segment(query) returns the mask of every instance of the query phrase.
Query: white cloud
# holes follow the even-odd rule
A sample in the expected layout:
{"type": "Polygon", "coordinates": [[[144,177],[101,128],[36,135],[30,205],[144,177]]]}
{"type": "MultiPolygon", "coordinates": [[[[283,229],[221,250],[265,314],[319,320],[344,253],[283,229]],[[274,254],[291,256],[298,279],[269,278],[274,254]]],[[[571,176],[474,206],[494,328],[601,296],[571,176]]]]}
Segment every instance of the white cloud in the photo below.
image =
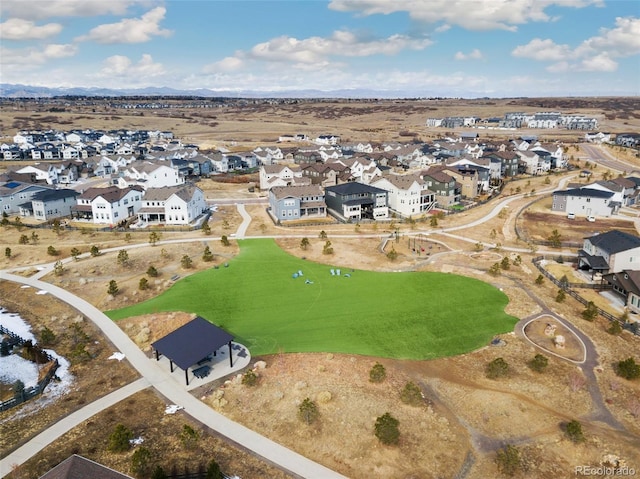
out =
{"type": "Polygon", "coordinates": [[[12,18],[0,24],[0,38],[7,40],[23,40],[44,39],[56,35],[62,31],[62,25],[55,23],[50,23],[39,26],[32,21],[25,20],[17,18],[12,18]]]}
{"type": "Polygon", "coordinates": [[[91,16],[112,14],[110,15],[124,15],[129,7],[137,2],[134,0],[120,0],[98,1],[76,0],[54,0],[40,1],[10,0],[3,0],[0,4],[0,11],[4,17],[17,17],[23,19],[30,19],[34,20],[55,17],[91,16]]]}
{"type": "Polygon", "coordinates": [[[390,55],[396,54],[405,49],[422,50],[433,43],[429,38],[415,38],[403,35],[393,35],[385,39],[368,39],[360,38],[349,31],[335,31],[331,37],[311,37],[300,40],[293,37],[281,36],[256,45],[247,53],[248,57],[253,59],[272,62],[291,62],[301,64],[310,64],[324,62],[328,57],[336,55],[350,57],[361,57],[379,54],[390,55]]]}
{"type": "Polygon", "coordinates": [[[51,60],[75,56],[78,51],[78,46],[71,44],[49,44],[41,48],[15,49],[0,48],[0,63],[9,67],[4,70],[20,66],[27,67],[36,67],[45,63],[51,60]]]}
{"type": "Polygon", "coordinates": [[[208,73],[212,73],[233,72],[242,69],[245,63],[241,58],[235,57],[227,57],[219,61],[208,65],[203,66],[203,72],[208,73]]]}
{"type": "Polygon", "coordinates": [[[590,37],[573,50],[567,45],[556,44],[552,39],[543,40],[538,38],[532,40],[527,44],[516,47],[512,52],[513,56],[541,61],[557,62],[546,69],[554,73],[573,69],[584,71],[594,71],[611,72],[617,70],[618,65],[614,58],[625,57],[640,54],[640,18],[625,18],[617,17],[616,22],[616,27],[612,29],[602,29],[599,36],[590,37]]]}
{"type": "Polygon", "coordinates": [[[150,54],[143,54],[140,60],[134,64],[131,59],[126,56],[120,55],[111,56],[104,60],[103,67],[98,73],[94,75],[97,78],[110,78],[125,77],[130,81],[137,83],[145,83],[151,77],[156,77],[165,74],[165,69],[161,63],[155,63],[150,54]]]}
{"type": "Polygon", "coordinates": [[[548,7],[554,5],[565,7],[581,8],[590,5],[603,5],[603,0],[476,0],[472,2],[465,0],[408,0],[401,1],[392,0],[331,0],[329,8],[339,11],[355,11],[362,15],[389,14],[400,12],[407,12],[411,18],[417,21],[428,23],[444,22],[453,25],[457,25],[470,30],[490,30],[495,29],[516,30],[518,25],[533,22],[546,22],[555,20],[544,11],[548,7]]]}
{"type": "Polygon", "coordinates": [[[126,18],[116,23],[99,25],[91,30],[88,34],[77,38],[76,41],[93,41],[104,44],[123,43],[140,43],[149,41],[154,36],[168,37],[173,33],[169,30],[159,28],[159,23],[164,19],[166,11],[165,7],[156,7],[143,15],[139,18],[126,18]]]}
{"type": "Polygon", "coordinates": [[[482,53],[479,49],[475,49],[470,52],[471,53],[466,54],[460,51],[455,54],[454,58],[457,60],[479,60],[484,58],[483,54],[482,53]]]}

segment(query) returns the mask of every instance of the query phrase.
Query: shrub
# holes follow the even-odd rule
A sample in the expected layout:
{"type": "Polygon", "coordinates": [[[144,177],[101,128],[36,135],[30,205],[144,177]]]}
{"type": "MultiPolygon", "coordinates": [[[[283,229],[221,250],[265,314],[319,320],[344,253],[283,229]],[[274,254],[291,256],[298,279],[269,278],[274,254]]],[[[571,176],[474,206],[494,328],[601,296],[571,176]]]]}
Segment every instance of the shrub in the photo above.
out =
{"type": "Polygon", "coordinates": [[[319,234],[319,238],[322,239],[327,239],[327,234],[323,229],[319,234]]]}
{"type": "Polygon", "coordinates": [[[571,441],[576,443],[584,441],[585,437],[583,432],[581,423],[577,420],[573,420],[565,425],[565,434],[571,441]]]}
{"type": "Polygon", "coordinates": [[[149,289],[149,283],[146,277],[142,277],[139,282],[139,290],[143,290],[142,291],[149,289]]]}
{"type": "Polygon", "coordinates": [[[100,255],[101,254],[99,249],[98,246],[94,245],[90,248],[90,253],[92,257],[96,257],[100,255]]]}
{"type": "Polygon", "coordinates": [[[302,421],[309,425],[316,421],[319,416],[319,412],[316,403],[307,397],[302,402],[298,408],[298,418],[302,421]]]}
{"type": "Polygon", "coordinates": [[[211,229],[209,224],[208,221],[204,221],[206,222],[203,222],[201,229],[204,234],[206,235],[210,235],[211,233],[211,229]]]}
{"type": "Polygon", "coordinates": [[[82,253],[81,252],[78,248],[75,247],[71,249],[70,253],[74,260],[76,261],[78,260],[78,256],[82,253]]]}
{"type": "Polygon", "coordinates": [[[54,274],[57,276],[61,276],[63,273],[64,275],[64,268],[63,264],[59,259],[54,265],[54,274]]]}
{"type": "Polygon", "coordinates": [[[510,268],[510,261],[508,257],[506,256],[501,260],[500,264],[500,268],[504,270],[509,270],[510,268]]]}
{"type": "Polygon", "coordinates": [[[147,275],[151,277],[157,277],[159,274],[158,270],[152,265],[150,265],[146,272],[147,275]]]}
{"type": "Polygon", "coordinates": [[[196,442],[200,439],[200,433],[187,424],[184,424],[181,432],[179,438],[185,448],[189,449],[194,446],[196,442]]]}
{"type": "Polygon", "coordinates": [[[6,247],[5,250],[5,257],[9,259],[10,259],[12,255],[12,251],[10,247],[6,247]]]}
{"type": "Polygon", "coordinates": [[[541,274],[539,274],[535,281],[535,284],[540,285],[542,285],[544,281],[544,276],[541,274]]]}
{"type": "Polygon", "coordinates": [[[301,239],[300,246],[301,249],[306,251],[308,248],[310,244],[309,239],[306,237],[305,237],[301,239]]]}
{"type": "Polygon", "coordinates": [[[548,364],[548,358],[541,354],[536,354],[533,359],[526,364],[530,367],[529,368],[536,372],[541,373],[547,368],[548,364]]]}
{"type": "Polygon", "coordinates": [[[369,373],[369,378],[370,382],[377,383],[381,383],[386,377],[386,370],[384,366],[380,363],[376,363],[372,368],[369,373]]]}
{"type": "Polygon", "coordinates": [[[185,269],[189,269],[193,266],[193,262],[191,258],[187,255],[184,255],[181,260],[181,266],[185,269]]]}
{"type": "Polygon", "coordinates": [[[40,342],[44,345],[50,345],[54,343],[56,339],[56,336],[52,330],[45,326],[41,329],[40,334],[40,342]]]}
{"type": "Polygon", "coordinates": [[[127,266],[129,263],[129,258],[128,253],[127,251],[123,249],[118,252],[117,259],[117,263],[122,266],[127,266]]]}
{"type": "Polygon", "coordinates": [[[555,298],[555,301],[559,303],[560,303],[564,302],[566,298],[566,294],[564,290],[563,289],[559,289],[555,298]]]}
{"type": "Polygon", "coordinates": [[[621,334],[622,330],[622,327],[619,321],[612,321],[610,326],[607,330],[608,333],[612,335],[617,335],[621,334]]]}
{"type": "Polygon", "coordinates": [[[640,377],[640,364],[639,366],[631,356],[625,360],[620,361],[617,363],[616,374],[628,380],[634,380],[640,377]]]}
{"type": "Polygon", "coordinates": [[[214,257],[213,253],[211,251],[209,246],[205,246],[205,248],[202,256],[202,260],[206,262],[210,262],[213,261],[214,257]]]}
{"type": "Polygon", "coordinates": [[[258,377],[253,370],[250,370],[246,371],[242,378],[242,384],[246,386],[253,386],[257,385],[258,379],[258,377]]]}
{"type": "Polygon", "coordinates": [[[494,263],[490,268],[488,272],[493,276],[499,276],[501,273],[501,267],[500,263],[494,263]]]}
{"type": "Polygon", "coordinates": [[[331,245],[331,241],[327,240],[324,246],[323,247],[323,254],[328,255],[329,255],[333,254],[334,251],[331,245]]]}
{"type": "Polygon", "coordinates": [[[155,246],[158,241],[160,240],[160,236],[157,232],[153,231],[149,234],[149,243],[153,246],[155,246]]]}
{"type": "Polygon", "coordinates": [[[130,440],[133,439],[133,434],[131,430],[122,424],[117,424],[114,430],[109,437],[108,444],[108,450],[112,452],[124,452],[129,450],[131,446],[130,440]]]}
{"type": "Polygon", "coordinates": [[[222,245],[226,247],[230,245],[230,243],[226,235],[222,235],[221,237],[221,241],[222,245]]]}
{"type": "Polygon", "coordinates": [[[407,382],[404,388],[400,394],[400,398],[403,403],[414,406],[419,406],[423,401],[422,393],[420,389],[417,385],[412,382],[407,382]]]}
{"type": "Polygon", "coordinates": [[[216,461],[212,459],[209,463],[207,467],[206,475],[206,479],[224,479],[224,475],[220,469],[220,467],[216,461]]]}
{"type": "Polygon", "coordinates": [[[110,280],[108,287],[107,294],[114,296],[118,293],[119,289],[116,280],[110,280]]]}
{"type": "Polygon", "coordinates": [[[150,471],[152,455],[150,450],[143,446],[135,450],[131,458],[131,471],[138,476],[142,476],[147,477],[150,471]]]}
{"type": "Polygon", "coordinates": [[[47,254],[51,256],[57,256],[60,254],[59,252],[54,246],[50,245],[47,249],[47,254]]]}
{"type": "Polygon", "coordinates": [[[374,428],[375,434],[379,441],[386,445],[393,445],[398,444],[400,435],[399,426],[399,421],[387,412],[383,415],[377,418],[374,428]]]}
{"type": "Polygon", "coordinates": [[[387,258],[391,261],[395,261],[397,259],[398,255],[397,251],[392,247],[390,251],[386,254],[387,258]]]}
{"type": "Polygon", "coordinates": [[[593,301],[589,301],[585,309],[581,314],[583,318],[584,319],[591,322],[598,316],[598,309],[596,305],[595,305],[593,301]]]}
{"type": "Polygon", "coordinates": [[[500,472],[508,476],[513,476],[518,472],[522,470],[522,460],[520,456],[520,452],[516,446],[511,445],[507,445],[497,451],[495,461],[500,472]]]}
{"type": "Polygon", "coordinates": [[[509,365],[502,357],[498,357],[492,361],[487,364],[485,371],[487,378],[492,379],[496,379],[502,377],[507,376],[509,372],[509,365]]]}

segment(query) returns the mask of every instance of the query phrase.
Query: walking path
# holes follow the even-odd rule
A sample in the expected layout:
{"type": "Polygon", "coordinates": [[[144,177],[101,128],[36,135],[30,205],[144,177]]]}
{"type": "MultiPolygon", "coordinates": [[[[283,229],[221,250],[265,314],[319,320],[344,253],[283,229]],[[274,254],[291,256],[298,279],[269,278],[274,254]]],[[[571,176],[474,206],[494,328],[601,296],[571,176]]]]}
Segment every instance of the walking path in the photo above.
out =
{"type": "MultiPolygon", "coordinates": [[[[0,271],[0,279],[19,283],[43,290],[69,304],[97,325],[148,383],[175,405],[182,406],[189,415],[221,434],[295,476],[320,479],[339,478],[345,477],[286,448],[216,412],[210,407],[194,397],[184,387],[174,380],[163,370],[158,362],[147,357],[129,337],[109,318],[88,302],[57,286],[32,278],[24,277],[0,271]]],[[[41,438],[49,435],[62,434],[74,423],[58,423],[52,427],[60,426],[51,433],[51,428],[47,429],[6,458],[0,460],[0,475],[8,474],[14,464],[20,464],[36,454],[46,445],[41,438]]],[[[95,402],[90,405],[88,412],[82,413],[83,408],[76,413],[81,414],[94,414],[115,403],[106,400],[102,402],[95,402]]],[[[137,385],[122,392],[132,394],[141,384],[133,383],[137,385]]],[[[119,396],[111,396],[112,401],[119,396]]]]}

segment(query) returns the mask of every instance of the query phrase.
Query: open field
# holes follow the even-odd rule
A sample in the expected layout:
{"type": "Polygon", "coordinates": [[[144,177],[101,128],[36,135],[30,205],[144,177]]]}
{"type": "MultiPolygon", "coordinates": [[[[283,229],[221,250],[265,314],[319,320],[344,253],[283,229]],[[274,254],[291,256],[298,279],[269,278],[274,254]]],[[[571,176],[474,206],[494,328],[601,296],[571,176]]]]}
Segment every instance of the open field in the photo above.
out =
{"type": "Polygon", "coordinates": [[[163,311],[184,311],[196,313],[230,331],[255,354],[272,354],[278,352],[328,352],[411,359],[424,359],[463,353],[487,344],[494,334],[509,331],[516,320],[503,312],[508,300],[502,292],[482,282],[459,276],[434,273],[379,273],[310,262],[285,254],[271,240],[241,240],[239,255],[229,262],[229,268],[210,269],[181,280],[162,295],[131,307],[106,313],[114,320],[163,311]],[[303,277],[292,278],[297,271],[303,271],[303,277]]]}

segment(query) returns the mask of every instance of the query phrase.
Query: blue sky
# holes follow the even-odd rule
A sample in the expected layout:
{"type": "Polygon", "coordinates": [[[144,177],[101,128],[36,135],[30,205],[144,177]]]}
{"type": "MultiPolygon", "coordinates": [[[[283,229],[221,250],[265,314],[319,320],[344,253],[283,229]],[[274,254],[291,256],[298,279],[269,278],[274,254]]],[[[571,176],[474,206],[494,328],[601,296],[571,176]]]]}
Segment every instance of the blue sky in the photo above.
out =
{"type": "Polygon", "coordinates": [[[227,92],[242,91],[332,90],[345,89],[397,92],[411,96],[451,96],[470,97],[640,95],[640,0],[290,0],[286,1],[146,0],[1,0],[0,7],[0,82],[43,86],[128,88],[159,86],[187,89],[204,88],[227,92]]]}

